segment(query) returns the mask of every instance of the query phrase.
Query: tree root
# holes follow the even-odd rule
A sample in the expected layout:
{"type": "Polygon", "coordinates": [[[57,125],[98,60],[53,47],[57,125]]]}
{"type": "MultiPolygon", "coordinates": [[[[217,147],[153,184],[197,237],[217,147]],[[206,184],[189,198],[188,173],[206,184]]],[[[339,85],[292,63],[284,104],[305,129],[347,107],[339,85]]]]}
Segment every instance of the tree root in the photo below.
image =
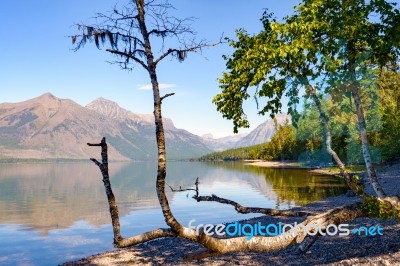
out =
{"type": "MultiPolygon", "coordinates": [[[[100,146],[102,149],[102,164],[95,159],[91,159],[99,168],[103,176],[103,181],[108,199],[114,234],[114,246],[118,248],[123,248],[146,242],[152,240],[165,237],[177,237],[201,244],[208,251],[186,255],[185,260],[201,259],[206,257],[235,252],[270,252],[280,250],[288,247],[292,245],[302,243],[299,247],[299,251],[306,252],[319,237],[320,232],[319,228],[325,228],[329,225],[333,224],[338,225],[352,220],[359,217],[366,216],[361,207],[361,201],[350,205],[332,209],[326,212],[312,216],[306,212],[298,212],[290,210],[279,210],[264,208],[245,207],[234,201],[218,197],[216,195],[208,196],[198,196],[199,189],[198,188],[199,182],[197,177],[195,184],[195,189],[180,189],[174,191],[181,191],[194,190],[197,194],[192,197],[198,201],[212,201],[232,205],[240,213],[260,213],[273,216],[307,217],[303,222],[280,234],[275,236],[254,236],[250,239],[246,236],[220,239],[207,235],[201,230],[197,235],[195,230],[183,226],[174,219],[168,205],[166,206],[161,205],[164,213],[171,213],[172,218],[165,220],[170,228],[166,229],[160,228],[135,236],[128,238],[123,238],[120,234],[118,210],[112,190],[108,174],[107,145],[104,137],[100,144],[87,144],[90,146],[100,146]],[[308,227],[308,234],[304,231],[308,227]]],[[[397,208],[400,206],[399,197],[395,196],[381,199],[390,203],[392,207],[397,208]]],[[[164,189],[165,184],[162,180],[157,182],[158,189],[164,189]]]]}
{"type": "Polygon", "coordinates": [[[143,243],[156,239],[166,237],[177,237],[177,234],[172,231],[169,229],[162,228],[158,228],[151,231],[127,238],[122,238],[122,237],[116,242],[114,242],[114,247],[119,248],[124,248],[143,243]]]}

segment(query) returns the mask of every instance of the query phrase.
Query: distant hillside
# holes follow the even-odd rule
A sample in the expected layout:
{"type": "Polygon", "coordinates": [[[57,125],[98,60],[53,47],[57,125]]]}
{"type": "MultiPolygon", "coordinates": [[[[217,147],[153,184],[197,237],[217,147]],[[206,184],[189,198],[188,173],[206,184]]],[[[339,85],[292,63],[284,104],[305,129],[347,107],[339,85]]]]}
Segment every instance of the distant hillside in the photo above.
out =
{"type": "Polygon", "coordinates": [[[257,144],[257,145],[245,147],[231,149],[227,149],[227,150],[210,153],[203,156],[198,160],[202,161],[223,161],[246,160],[250,160],[259,159],[258,156],[264,148],[265,144],[257,144]]]}
{"type": "Polygon", "coordinates": [[[207,134],[202,136],[202,138],[205,144],[215,151],[220,151],[232,148],[237,147],[238,143],[241,139],[247,135],[248,134],[239,134],[231,136],[228,136],[220,138],[214,138],[211,134],[207,134]]]}
{"type": "MultiPolygon", "coordinates": [[[[8,158],[29,159],[87,159],[94,156],[99,157],[99,151],[86,145],[87,142],[99,142],[102,136],[106,136],[109,144],[110,160],[138,160],[157,159],[157,154],[155,136],[155,128],[152,115],[136,114],[122,108],[114,102],[101,98],[96,100],[84,107],[68,99],[60,99],[48,93],[39,97],[19,103],[0,103],[0,159],[8,158]]],[[[176,128],[170,119],[164,119],[168,159],[183,159],[196,157],[213,151],[203,142],[201,137],[184,130],[176,128]]]]}
{"type": "MultiPolygon", "coordinates": [[[[268,119],[267,121],[259,125],[258,127],[242,138],[236,143],[236,147],[244,147],[251,146],[267,142],[269,142],[274,135],[276,131],[275,129],[274,120],[272,119],[268,119]]],[[[287,121],[290,125],[291,123],[291,119],[290,115],[285,114],[281,113],[282,114],[277,114],[275,117],[277,121],[278,125],[284,125],[287,121]]]]}
{"type": "MultiPolygon", "coordinates": [[[[241,134],[220,138],[215,139],[209,134],[203,135],[203,140],[212,150],[217,151],[221,151],[229,149],[235,149],[243,147],[248,147],[264,143],[269,142],[276,132],[273,118],[267,120],[249,133],[247,134],[241,134]]],[[[278,125],[283,125],[287,122],[291,125],[291,119],[290,115],[285,114],[281,113],[276,115],[276,118],[278,125]]]]}
{"type": "Polygon", "coordinates": [[[293,125],[278,125],[278,129],[270,139],[270,141],[264,143],[246,147],[225,150],[225,151],[216,152],[205,155],[200,158],[200,160],[240,160],[253,159],[276,160],[290,160],[297,159],[300,154],[304,149],[304,143],[296,141],[295,132],[293,125]]]}
{"type": "MultiPolygon", "coordinates": [[[[153,114],[138,114],[122,108],[115,102],[102,98],[98,98],[84,107],[69,99],[60,99],[49,93],[47,93],[36,98],[17,103],[0,103],[0,160],[13,159],[27,160],[31,159],[52,160],[86,159],[99,155],[98,150],[87,147],[86,142],[97,142],[105,135],[110,146],[109,152],[111,160],[152,160],[157,158],[154,119],[153,114]]],[[[275,133],[275,128],[273,120],[269,119],[248,134],[242,134],[214,139],[211,134],[200,137],[182,129],[177,129],[171,119],[163,118],[164,122],[168,159],[182,159],[197,158],[208,153],[234,148],[251,146],[269,141],[275,133]]],[[[283,124],[291,118],[285,114],[278,114],[277,118],[278,124],[283,124]]]]}

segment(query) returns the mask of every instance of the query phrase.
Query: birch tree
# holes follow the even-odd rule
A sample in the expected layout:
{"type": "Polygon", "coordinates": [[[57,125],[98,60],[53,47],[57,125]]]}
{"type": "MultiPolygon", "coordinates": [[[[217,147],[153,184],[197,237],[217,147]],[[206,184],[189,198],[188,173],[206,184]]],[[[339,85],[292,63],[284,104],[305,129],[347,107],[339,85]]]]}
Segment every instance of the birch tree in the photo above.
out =
{"type": "MultiPolygon", "coordinates": [[[[188,41],[184,37],[188,34],[192,36],[193,32],[187,25],[188,20],[181,20],[168,15],[168,10],[173,7],[166,2],[131,0],[124,6],[115,9],[109,14],[98,14],[97,18],[103,21],[97,25],[77,25],[81,33],[71,37],[77,51],[88,42],[93,42],[97,47],[106,46],[105,51],[117,57],[115,63],[120,65],[124,69],[130,69],[133,63],[142,66],[147,72],[153,88],[154,115],[156,128],[156,136],[158,151],[158,169],[156,179],[156,189],[158,198],[166,224],[169,228],[159,228],[134,236],[126,238],[121,235],[117,202],[116,197],[113,193],[108,171],[108,159],[106,138],[102,139],[100,143],[88,144],[90,146],[101,147],[101,162],[94,158],[90,158],[99,168],[102,175],[110,210],[114,235],[114,246],[120,248],[126,247],[163,237],[178,237],[201,244],[208,250],[204,253],[194,256],[194,258],[200,258],[204,256],[242,251],[251,252],[266,252],[278,250],[302,242],[307,236],[302,229],[295,228],[277,236],[271,237],[255,236],[249,242],[245,236],[222,239],[209,236],[203,231],[196,232],[193,228],[186,227],[177,220],[171,211],[165,191],[167,163],[164,130],[162,118],[162,104],[164,100],[173,94],[160,95],[157,71],[157,66],[161,61],[169,56],[173,56],[180,60],[184,60],[188,53],[201,51],[201,49],[215,45],[204,41],[196,42],[192,39],[188,41]],[[163,46],[160,54],[155,54],[153,46],[155,38],[161,38],[161,44],[168,38],[175,38],[178,47],[167,47],[163,46]]],[[[196,194],[193,198],[198,201],[213,201],[232,205],[243,213],[263,213],[269,215],[308,216],[301,224],[305,226],[309,225],[324,226],[328,224],[339,224],[365,215],[360,203],[348,206],[337,208],[315,216],[288,210],[278,210],[259,208],[247,208],[235,202],[214,196],[209,197],[199,195],[199,182],[197,178],[195,185],[196,194]]],[[[177,191],[184,191],[188,189],[180,189],[177,191]]]]}
{"type": "MultiPolygon", "coordinates": [[[[105,51],[115,56],[116,60],[111,62],[118,65],[123,69],[131,70],[134,64],[138,64],[146,70],[152,85],[154,109],[155,132],[158,151],[158,168],[156,182],[157,194],[166,222],[173,230],[155,230],[140,238],[122,241],[119,231],[119,224],[113,222],[114,229],[114,245],[121,247],[134,244],[142,241],[165,236],[175,235],[183,229],[170,211],[168,200],[165,193],[166,165],[166,159],[165,138],[161,106],[163,101],[175,93],[160,95],[157,67],[161,61],[170,56],[182,61],[187,57],[188,53],[199,52],[205,48],[217,45],[219,43],[209,43],[203,40],[196,42],[194,32],[190,27],[191,18],[181,19],[172,16],[168,13],[173,7],[168,1],[140,0],[129,0],[125,6],[115,6],[112,12],[97,14],[96,19],[101,22],[95,25],[77,24],[77,28],[81,33],[70,37],[76,51],[84,47],[87,42],[93,42],[98,48],[105,46],[105,51]],[[161,52],[156,54],[153,47],[154,43],[161,44],[161,52]],[[166,47],[171,43],[177,47],[166,47]]],[[[104,177],[108,166],[107,159],[100,163],[93,159],[100,168],[103,175],[103,180],[108,180],[104,177]]],[[[110,210],[113,214],[118,213],[115,200],[110,205],[110,210]]],[[[106,186],[107,195],[112,195],[111,185],[106,186]]],[[[99,144],[94,146],[106,147],[105,139],[99,144]]]]}
{"type": "MultiPolygon", "coordinates": [[[[272,14],[264,13],[262,20],[265,30],[252,37],[243,29],[237,31],[237,41],[231,40],[230,44],[235,50],[232,56],[225,56],[227,69],[219,80],[222,92],[215,97],[213,101],[224,117],[233,120],[235,133],[239,127],[248,127],[249,123],[243,109],[243,101],[249,98],[251,88],[255,87],[254,97],[264,105],[258,113],[263,115],[269,112],[273,115],[282,109],[282,96],[287,96],[289,100],[288,111],[296,118],[296,106],[299,102],[300,90],[305,89],[308,96],[316,100],[317,89],[322,96],[335,90],[335,94],[345,97],[347,91],[354,99],[358,121],[358,127],[361,138],[363,155],[369,178],[377,195],[384,198],[385,194],[378,181],[375,169],[372,164],[367,137],[367,130],[361,98],[362,86],[359,81],[366,68],[375,69],[389,64],[397,65],[400,44],[398,30],[400,13],[395,4],[378,0],[365,1],[361,0],[304,0],[297,8],[294,15],[286,17],[283,22],[277,22],[272,14]]],[[[343,175],[347,176],[343,165],[330,147],[329,133],[325,125],[325,131],[328,151],[339,165],[343,175]]],[[[327,118],[324,114],[320,113],[324,125],[327,118]]]]}

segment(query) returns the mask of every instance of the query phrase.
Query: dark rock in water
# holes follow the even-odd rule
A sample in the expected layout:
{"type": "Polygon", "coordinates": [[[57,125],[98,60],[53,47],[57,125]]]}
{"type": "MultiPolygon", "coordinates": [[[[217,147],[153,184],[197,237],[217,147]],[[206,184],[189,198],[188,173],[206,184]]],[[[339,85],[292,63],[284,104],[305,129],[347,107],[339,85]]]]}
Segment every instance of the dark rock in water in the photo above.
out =
{"type": "Polygon", "coordinates": [[[347,197],[352,197],[356,196],[356,195],[355,191],[351,190],[348,190],[346,194],[347,197]]]}

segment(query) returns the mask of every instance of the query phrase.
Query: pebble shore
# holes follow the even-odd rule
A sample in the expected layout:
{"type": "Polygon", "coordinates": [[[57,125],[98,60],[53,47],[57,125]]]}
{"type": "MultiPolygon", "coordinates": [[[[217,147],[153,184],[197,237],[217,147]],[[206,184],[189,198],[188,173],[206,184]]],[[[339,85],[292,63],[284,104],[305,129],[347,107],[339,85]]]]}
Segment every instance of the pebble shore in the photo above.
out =
{"type": "MultiPolygon", "coordinates": [[[[89,265],[393,265],[400,265],[400,226],[396,219],[384,220],[365,218],[359,218],[349,222],[350,228],[362,226],[379,226],[383,228],[383,236],[378,235],[372,236],[350,234],[349,236],[332,236],[320,237],[306,253],[299,252],[297,244],[280,251],[268,253],[245,253],[241,252],[207,258],[189,262],[182,260],[186,254],[197,252],[203,248],[199,245],[179,238],[165,238],[138,245],[130,248],[106,252],[64,264],[64,266],[89,265]]],[[[297,210],[315,213],[320,213],[329,209],[350,204],[360,200],[360,198],[341,195],[296,208],[297,210]]],[[[382,168],[379,173],[379,179],[388,195],[400,195],[400,163],[382,168]]],[[[239,222],[244,223],[255,223],[259,221],[265,224],[278,222],[287,223],[301,222],[304,218],[263,216],[239,222]]],[[[373,195],[373,190],[364,174],[363,179],[366,186],[366,192],[373,195]]]]}

